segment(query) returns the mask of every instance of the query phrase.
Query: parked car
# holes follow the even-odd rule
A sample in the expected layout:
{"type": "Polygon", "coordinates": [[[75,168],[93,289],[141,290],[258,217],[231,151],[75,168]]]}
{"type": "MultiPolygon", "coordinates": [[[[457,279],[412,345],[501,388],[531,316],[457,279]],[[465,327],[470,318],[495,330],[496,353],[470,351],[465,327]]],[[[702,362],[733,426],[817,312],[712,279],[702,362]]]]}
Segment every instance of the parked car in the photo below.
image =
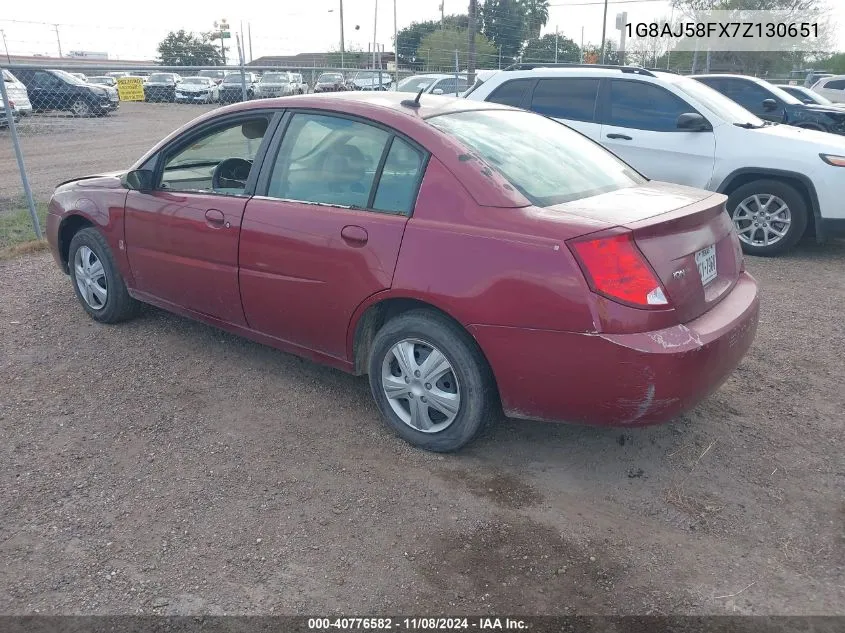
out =
{"type": "MultiPolygon", "coordinates": [[[[6,104],[3,99],[2,94],[0,94],[0,128],[8,127],[8,117],[6,109],[6,104]]],[[[16,124],[20,119],[20,113],[16,106],[15,101],[10,98],[10,104],[13,120],[16,124]]]]}
{"type": "Polygon", "coordinates": [[[117,87],[117,82],[115,78],[107,76],[95,76],[87,78],[88,83],[110,87],[117,87]]]}
{"type": "Polygon", "coordinates": [[[845,109],[805,103],[776,86],[758,78],[739,75],[711,74],[709,75],[692,75],[691,77],[716,90],[741,105],[761,119],[803,128],[845,135],[845,109]]]}
{"type": "MultiPolygon", "coordinates": [[[[233,72],[226,75],[220,86],[220,103],[234,103],[243,101],[242,76],[241,72],[233,72]]],[[[251,72],[246,72],[243,77],[246,85],[246,91],[247,101],[255,98],[258,80],[255,74],[251,72]]]]}
{"type": "Polygon", "coordinates": [[[758,317],[757,285],[745,270],[737,233],[724,210],[725,195],[649,180],[589,139],[544,117],[498,105],[429,97],[416,104],[407,94],[350,94],[333,97],[303,96],[253,102],[208,113],[163,140],[124,173],[87,177],[60,185],[48,206],[47,235],[56,262],[68,274],[83,309],[96,321],[112,323],[132,317],[140,300],[355,374],[367,374],[380,415],[403,439],[428,450],[451,451],[468,443],[502,406],[509,416],[630,427],[672,419],[717,389],[753,343],[758,317]]]}
{"type": "Polygon", "coordinates": [[[69,73],[73,76],[81,80],[82,81],[87,82],[87,77],[85,74],[81,73],[69,73]]]}
{"type": "Polygon", "coordinates": [[[845,206],[841,205],[845,160],[845,137],[765,122],[735,102],[698,81],[674,74],[635,67],[599,67],[587,65],[563,68],[542,67],[499,71],[470,91],[466,98],[523,107],[553,117],[601,143],[650,178],[709,189],[728,195],[727,209],[736,226],[745,252],[757,255],[776,255],[789,249],[809,230],[820,241],[845,233],[845,206]]]}
{"type": "Polygon", "coordinates": [[[152,73],[143,88],[145,100],[149,102],[174,102],[176,99],[176,92],[177,86],[182,80],[181,76],[175,73],[152,73]]]}
{"type": "Polygon", "coordinates": [[[226,75],[226,70],[202,70],[198,72],[198,76],[207,78],[211,79],[218,85],[222,82],[226,75]]]}
{"type": "Polygon", "coordinates": [[[213,103],[219,101],[219,87],[212,78],[196,76],[183,78],[176,86],[175,97],[175,102],[186,103],[213,103]]]}
{"type": "Polygon", "coordinates": [[[396,89],[401,92],[406,92],[419,93],[421,89],[425,95],[427,93],[437,95],[458,96],[466,91],[469,87],[468,79],[466,75],[444,74],[423,74],[408,77],[400,81],[396,89]]]}
{"type": "Polygon", "coordinates": [[[375,70],[375,71],[368,70],[366,71],[357,71],[351,78],[348,83],[348,88],[352,90],[375,91],[373,90],[384,91],[389,90],[393,82],[392,76],[386,71],[375,70]]]}
{"type": "Polygon", "coordinates": [[[70,112],[76,116],[85,116],[104,115],[119,109],[117,89],[87,83],[62,70],[18,69],[15,74],[26,87],[33,109],[39,111],[57,110],[70,112]]]}
{"type": "Polygon", "coordinates": [[[831,101],[815,92],[811,88],[807,88],[802,86],[788,85],[778,85],[778,88],[797,98],[805,104],[814,104],[828,106],[832,106],[840,109],[845,107],[845,104],[835,104],[831,101]]]}
{"type": "Polygon", "coordinates": [[[29,98],[26,86],[13,74],[9,70],[2,69],[2,76],[10,101],[14,103],[15,112],[20,116],[27,116],[31,114],[33,109],[29,98]]]}
{"type": "Polygon", "coordinates": [[[833,73],[823,72],[817,72],[809,71],[806,76],[803,83],[804,87],[811,87],[815,84],[821,79],[833,76],[833,73]]]}
{"type": "Polygon", "coordinates": [[[292,94],[304,94],[308,92],[308,84],[304,80],[300,73],[289,73],[291,81],[292,94]]]}
{"type": "Polygon", "coordinates": [[[313,90],[314,93],[332,92],[343,91],[347,90],[346,82],[342,73],[336,72],[326,72],[319,75],[315,83],[313,90]]]}
{"type": "Polygon", "coordinates": [[[835,103],[845,103],[845,75],[837,75],[823,78],[813,85],[812,88],[815,92],[825,97],[835,103]]]}
{"type": "Polygon", "coordinates": [[[111,71],[104,74],[107,76],[112,77],[116,79],[123,77],[128,77],[132,75],[127,71],[111,71]]]}
{"type": "Polygon", "coordinates": [[[293,83],[292,74],[287,72],[265,72],[255,87],[255,96],[259,98],[267,98],[299,94],[299,87],[293,83]]]}

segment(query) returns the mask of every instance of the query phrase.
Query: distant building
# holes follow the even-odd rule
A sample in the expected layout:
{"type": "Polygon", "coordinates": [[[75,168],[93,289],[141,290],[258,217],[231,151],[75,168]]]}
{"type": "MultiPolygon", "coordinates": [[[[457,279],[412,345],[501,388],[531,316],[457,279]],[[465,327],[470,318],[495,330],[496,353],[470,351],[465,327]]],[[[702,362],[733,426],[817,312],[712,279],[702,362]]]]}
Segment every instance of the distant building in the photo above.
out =
{"type": "Polygon", "coordinates": [[[108,60],[108,52],[78,51],[71,51],[66,55],[67,58],[76,59],[106,60],[108,60]]]}

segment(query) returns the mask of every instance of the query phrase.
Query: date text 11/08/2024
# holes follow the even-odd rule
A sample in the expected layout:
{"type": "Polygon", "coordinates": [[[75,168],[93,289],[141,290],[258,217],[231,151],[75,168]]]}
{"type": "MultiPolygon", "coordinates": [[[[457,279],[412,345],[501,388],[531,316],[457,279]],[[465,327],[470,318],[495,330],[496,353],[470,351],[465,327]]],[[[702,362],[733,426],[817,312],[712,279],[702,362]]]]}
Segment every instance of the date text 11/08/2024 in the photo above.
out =
{"type": "Polygon", "coordinates": [[[308,629],[314,632],[331,631],[393,630],[428,631],[465,630],[525,630],[530,627],[524,620],[513,618],[485,617],[463,618],[441,618],[429,617],[407,618],[365,618],[346,617],[342,618],[308,618],[308,629]]]}

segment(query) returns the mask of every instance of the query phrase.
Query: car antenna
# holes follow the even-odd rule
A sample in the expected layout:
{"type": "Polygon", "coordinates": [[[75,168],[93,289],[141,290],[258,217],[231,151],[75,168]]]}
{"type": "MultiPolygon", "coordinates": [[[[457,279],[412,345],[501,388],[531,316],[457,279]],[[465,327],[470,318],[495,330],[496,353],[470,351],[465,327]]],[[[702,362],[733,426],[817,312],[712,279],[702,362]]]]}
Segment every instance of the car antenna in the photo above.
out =
{"type": "Polygon", "coordinates": [[[416,99],[410,100],[408,99],[401,101],[401,105],[408,107],[415,108],[420,108],[420,98],[426,88],[422,88],[418,93],[415,98],[416,99]]]}

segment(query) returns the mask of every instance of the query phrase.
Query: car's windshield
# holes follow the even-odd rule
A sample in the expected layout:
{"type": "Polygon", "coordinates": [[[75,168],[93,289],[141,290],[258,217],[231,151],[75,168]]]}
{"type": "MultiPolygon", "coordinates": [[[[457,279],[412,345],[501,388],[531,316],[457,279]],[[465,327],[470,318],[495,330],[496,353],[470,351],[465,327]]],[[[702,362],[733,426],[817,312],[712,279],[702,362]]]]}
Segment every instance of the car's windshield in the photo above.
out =
{"type": "MultiPolygon", "coordinates": [[[[229,84],[233,84],[235,83],[240,84],[242,81],[242,76],[240,73],[228,74],[224,79],[223,83],[229,84]]],[[[247,76],[245,81],[249,81],[249,77],[247,76]]]]}
{"type": "Polygon", "coordinates": [[[278,84],[283,83],[289,83],[289,76],[285,73],[267,73],[262,76],[261,81],[263,83],[274,83],[278,84]]]}
{"type": "Polygon", "coordinates": [[[755,127],[764,126],[763,121],[734,101],[712,88],[696,80],[676,75],[668,75],[662,76],[685,94],[691,97],[727,123],[744,124],[750,124],[755,127]]]}
{"type": "Polygon", "coordinates": [[[807,99],[816,104],[825,105],[835,105],[832,101],[821,95],[809,89],[798,89],[799,94],[795,94],[795,91],[791,92],[796,95],[795,96],[800,98],[807,99]]]}
{"type": "Polygon", "coordinates": [[[333,73],[323,73],[318,78],[317,83],[329,83],[342,82],[343,80],[342,75],[333,73]]]}
{"type": "Polygon", "coordinates": [[[170,74],[160,73],[150,75],[149,82],[169,83],[174,81],[174,76],[170,74]]]}
{"type": "Polygon", "coordinates": [[[205,70],[204,71],[200,71],[199,76],[213,78],[219,78],[223,76],[223,71],[205,70]]]}
{"type": "Polygon", "coordinates": [[[88,83],[71,74],[65,71],[59,70],[54,70],[53,73],[56,76],[71,84],[84,86],[88,83]]]}
{"type": "Polygon", "coordinates": [[[112,78],[106,77],[92,77],[88,78],[88,83],[91,83],[105,85],[111,85],[115,82],[112,78]]]}
{"type": "Polygon", "coordinates": [[[182,82],[183,84],[206,85],[210,83],[209,79],[205,77],[189,77],[183,79],[182,82]]]}
{"type": "Polygon", "coordinates": [[[788,105],[797,105],[802,103],[800,99],[782,89],[781,87],[773,84],[767,84],[765,87],[778,98],[788,105]]]}
{"type": "Polygon", "coordinates": [[[413,76],[402,80],[398,85],[398,91],[409,92],[418,92],[429,87],[432,83],[436,82],[436,78],[413,76]]]}
{"type": "Polygon", "coordinates": [[[641,184],[647,181],[631,167],[597,144],[575,131],[555,121],[529,112],[510,110],[479,110],[435,116],[427,120],[431,125],[456,139],[494,168],[530,201],[537,206],[550,206],[641,184]]]}

